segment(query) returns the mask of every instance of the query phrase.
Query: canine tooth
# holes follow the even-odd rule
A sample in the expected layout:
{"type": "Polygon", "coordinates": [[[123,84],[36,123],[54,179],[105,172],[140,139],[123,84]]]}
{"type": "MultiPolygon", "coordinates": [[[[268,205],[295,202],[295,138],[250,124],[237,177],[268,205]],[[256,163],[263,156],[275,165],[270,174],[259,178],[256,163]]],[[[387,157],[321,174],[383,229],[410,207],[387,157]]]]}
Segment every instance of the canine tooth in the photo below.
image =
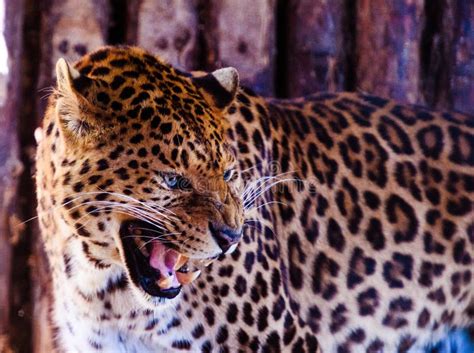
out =
{"type": "Polygon", "coordinates": [[[40,127],[39,127],[34,130],[34,136],[37,143],[40,143],[43,139],[43,129],[40,127]]]}
{"type": "Polygon", "coordinates": [[[173,268],[175,271],[180,269],[188,260],[189,258],[183,255],[179,254],[178,256],[178,260],[173,268]]]}
{"type": "Polygon", "coordinates": [[[169,276],[164,278],[160,280],[159,279],[158,286],[163,289],[167,289],[171,287],[173,280],[173,276],[169,276]]]}
{"type": "Polygon", "coordinates": [[[234,252],[238,245],[238,243],[236,243],[232,245],[225,253],[226,254],[232,254],[230,253],[234,252]]]}
{"type": "Polygon", "coordinates": [[[176,275],[178,282],[179,282],[184,285],[192,282],[200,275],[201,271],[202,270],[198,270],[194,272],[189,272],[185,273],[177,272],[176,275]]]}
{"type": "Polygon", "coordinates": [[[208,266],[215,260],[212,259],[209,260],[204,263],[205,268],[206,267],[208,266]]]}

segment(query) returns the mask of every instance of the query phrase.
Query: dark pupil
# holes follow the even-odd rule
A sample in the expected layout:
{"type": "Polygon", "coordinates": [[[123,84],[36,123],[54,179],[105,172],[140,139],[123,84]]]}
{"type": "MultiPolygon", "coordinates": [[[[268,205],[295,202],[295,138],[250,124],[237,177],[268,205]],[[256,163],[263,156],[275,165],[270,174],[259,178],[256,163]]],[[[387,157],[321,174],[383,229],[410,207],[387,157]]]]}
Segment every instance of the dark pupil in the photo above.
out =
{"type": "Polygon", "coordinates": [[[178,187],[183,190],[186,190],[190,188],[190,184],[188,179],[186,178],[181,178],[181,176],[178,180],[178,187]]]}

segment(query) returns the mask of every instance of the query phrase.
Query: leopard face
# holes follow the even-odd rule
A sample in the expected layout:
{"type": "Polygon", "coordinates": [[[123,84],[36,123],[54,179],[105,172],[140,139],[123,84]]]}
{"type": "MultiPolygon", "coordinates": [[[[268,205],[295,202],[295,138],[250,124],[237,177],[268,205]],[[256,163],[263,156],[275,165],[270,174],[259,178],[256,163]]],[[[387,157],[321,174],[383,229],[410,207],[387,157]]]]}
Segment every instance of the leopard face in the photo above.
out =
{"type": "Polygon", "coordinates": [[[221,254],[234,250],[241,236],[243,220],[243,210],[238,189],[238,177],[235,171],[235,153],[225,139],[225,124],[221,110],[232,102],[238,83],[237,74],[231,69],[192,79],[138,49],[107,48],[85,57],[72,68],[62,59],[57,64],[58,89],[52,104],[55,110],[47,128],[54,156],[52,162],[55,172],[51,180],[57,203],[62,205],[61,217],[69,235],[82,238],[83,252],[99,266],[107,267],[114,263],[124,266],[138,296],[153,304],[164,303],[178,295],[182,286],[191,282],[198,276],[203,267],[221,254]]]}

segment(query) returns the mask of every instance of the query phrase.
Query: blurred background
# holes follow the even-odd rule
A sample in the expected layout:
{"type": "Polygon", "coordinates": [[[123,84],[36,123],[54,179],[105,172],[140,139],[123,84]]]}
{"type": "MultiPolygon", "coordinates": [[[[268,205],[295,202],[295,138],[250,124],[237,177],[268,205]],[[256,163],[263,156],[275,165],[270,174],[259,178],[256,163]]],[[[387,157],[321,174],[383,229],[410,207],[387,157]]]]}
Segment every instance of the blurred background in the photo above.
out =
{"type": "Polygon", "coordinates": [[[199,69],[208,70],[231,65],[239,70],[243,83],[266,96],[293,97],[319,91],[359,90],[440,109],[454,109],[474,114],[474,0],[128,0],[0,0],[0,22],[5,37],[0,38],[0,352],[48,352],[49,338],[47,330],[45,301],[49,288],[48,268],[43,256],[36,221],[23,222],[35,216],[34,169],[34,130],[40,123],[50,86],[54,84],[53,69],[58,58],[63,57],[72,62],[88,52],[106,44],[131,44],[143,47],[185,70],[199,69]]]}

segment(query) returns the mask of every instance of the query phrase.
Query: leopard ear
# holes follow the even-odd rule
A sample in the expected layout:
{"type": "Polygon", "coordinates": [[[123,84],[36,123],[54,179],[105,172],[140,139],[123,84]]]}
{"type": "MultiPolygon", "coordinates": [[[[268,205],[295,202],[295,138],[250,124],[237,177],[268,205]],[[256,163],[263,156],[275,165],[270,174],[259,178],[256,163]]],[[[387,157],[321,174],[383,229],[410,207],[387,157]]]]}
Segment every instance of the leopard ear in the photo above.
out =
{"type": "Polygon", "coordinates": [[[92,105],[86,97],[91,95],[86,93],[94,88],[94,81],[86,76],[82,75],[74,68],[69,65],[64,58],[61,58],[56,62],[57,90],[56,113],[61,125],[66,132],[79,138],[85,136],[94,130],[96,122],[90,114],[92,105]]]}
{"type": "Polygon", "coordinates": [[[222,110],[231,104],[235,97],[239,86],[239,78],[237,70],[231,67],[223,68],[203,76],[193,78],[193,82],[200,90],[206,100],[212,105],[221,110],[222,110]]]}

